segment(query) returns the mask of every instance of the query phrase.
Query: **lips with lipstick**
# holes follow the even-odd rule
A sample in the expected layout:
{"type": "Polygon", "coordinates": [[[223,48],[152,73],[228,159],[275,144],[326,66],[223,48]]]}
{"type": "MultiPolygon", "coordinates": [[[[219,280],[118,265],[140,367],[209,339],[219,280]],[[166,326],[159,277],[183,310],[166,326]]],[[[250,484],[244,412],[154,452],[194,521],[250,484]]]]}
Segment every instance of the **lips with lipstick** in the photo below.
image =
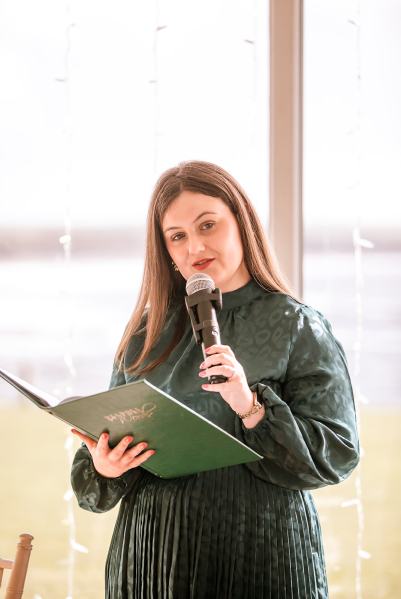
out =
{"type": "Polygon", "coordinates": [[[199,260],[193,263],[192,266],[197,270],[203,270],[209,266],[214,260],[214,258],[209,258],[211,259],[206,258],[205,259],[199,260]]]}

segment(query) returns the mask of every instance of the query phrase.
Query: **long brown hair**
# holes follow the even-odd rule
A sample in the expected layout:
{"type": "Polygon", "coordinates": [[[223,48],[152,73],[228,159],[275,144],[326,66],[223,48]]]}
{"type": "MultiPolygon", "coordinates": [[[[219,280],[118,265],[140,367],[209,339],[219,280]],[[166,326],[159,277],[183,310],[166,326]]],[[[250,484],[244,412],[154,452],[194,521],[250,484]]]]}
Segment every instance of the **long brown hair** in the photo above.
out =
{"type": "Polygon", "coordinates": [[[245,192],[234,178],[222,168],[214,164],[201,161],[186,161],[164,172],[156,183],[148,210],[146,251],[142,284],[136,306],[124,332],[116,353],[116,361],[121,367],[127,347],[134,335],[144,334],[143,347],[131,365],[125,365],[128,371],[144,374],[163,362],[182,337],[185,326],[185,308],[182,300],[183,317],[177,319],[177,327],[170,344],[162,354],[144,367],[140,368],[155,344],[164,326],[168,308],[176,300],[183,297],[185,290],[185,281],[179,272],[175,272],[170,257],[166,248],[162,231],[162,221],[165,213],[171,203],[185,190],[219,198],[225,202],[237,218],[243,246],[244,258],[247,269],[254,280],[267,291],[283,293],[293,296],[280,272],[259,219],[245,192]]]}

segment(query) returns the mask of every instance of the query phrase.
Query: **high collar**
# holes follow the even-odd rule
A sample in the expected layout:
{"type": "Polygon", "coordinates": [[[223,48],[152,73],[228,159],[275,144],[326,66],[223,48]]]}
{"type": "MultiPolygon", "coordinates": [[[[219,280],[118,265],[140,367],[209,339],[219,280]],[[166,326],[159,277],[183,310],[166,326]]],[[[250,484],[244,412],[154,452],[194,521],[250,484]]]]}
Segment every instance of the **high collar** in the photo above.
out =
{"type": "Polygon", "coordinates": [[[240,306],[248,303],[252,301],[258,297],[262,297],[267,292],[258,285],[254,279],[251,279],[247,284],[235,290],[228,292],[222,294],[223,310],[229,310],[240,306]]]}

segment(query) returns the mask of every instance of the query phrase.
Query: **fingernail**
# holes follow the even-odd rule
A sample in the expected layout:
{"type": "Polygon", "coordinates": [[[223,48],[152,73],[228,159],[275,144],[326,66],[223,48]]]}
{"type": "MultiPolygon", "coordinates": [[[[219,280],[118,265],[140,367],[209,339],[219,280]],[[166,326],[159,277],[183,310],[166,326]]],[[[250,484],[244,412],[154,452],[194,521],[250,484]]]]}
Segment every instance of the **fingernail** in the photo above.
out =
{"type": "Polygon", "coordinates": [[[207,375],[208,374],[204,371],[200,371],[199,374],[200,377],[206,377],[207,375]]]}
{"type": "Polygon", "coordinates": [[[205,362],[203,362],[200,364],[200,368],[204,368],[205,364],[205,362]]]}

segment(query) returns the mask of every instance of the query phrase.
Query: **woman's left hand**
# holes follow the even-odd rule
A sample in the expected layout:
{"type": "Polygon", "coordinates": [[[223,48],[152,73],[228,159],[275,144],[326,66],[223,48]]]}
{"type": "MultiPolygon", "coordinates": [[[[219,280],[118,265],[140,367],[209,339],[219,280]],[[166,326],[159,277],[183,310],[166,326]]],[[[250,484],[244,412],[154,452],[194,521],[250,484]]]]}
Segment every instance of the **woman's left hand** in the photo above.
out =
{"type": "Polygon", "coordinates": [[[227,382],[216,384],[202,384],[203,389],[210,392],[219,392],[224,400],[228,403],[233,410],[238,413],[245,413],[252,407],[253,401],[253,394],[249,387],[243,367],[236,359],[232,349],[226,345],[213,345],[205,350],[207,357],[200,366],[199,377],[207,377],[213,375],[222,375],[228,378],[227,382]]]}

